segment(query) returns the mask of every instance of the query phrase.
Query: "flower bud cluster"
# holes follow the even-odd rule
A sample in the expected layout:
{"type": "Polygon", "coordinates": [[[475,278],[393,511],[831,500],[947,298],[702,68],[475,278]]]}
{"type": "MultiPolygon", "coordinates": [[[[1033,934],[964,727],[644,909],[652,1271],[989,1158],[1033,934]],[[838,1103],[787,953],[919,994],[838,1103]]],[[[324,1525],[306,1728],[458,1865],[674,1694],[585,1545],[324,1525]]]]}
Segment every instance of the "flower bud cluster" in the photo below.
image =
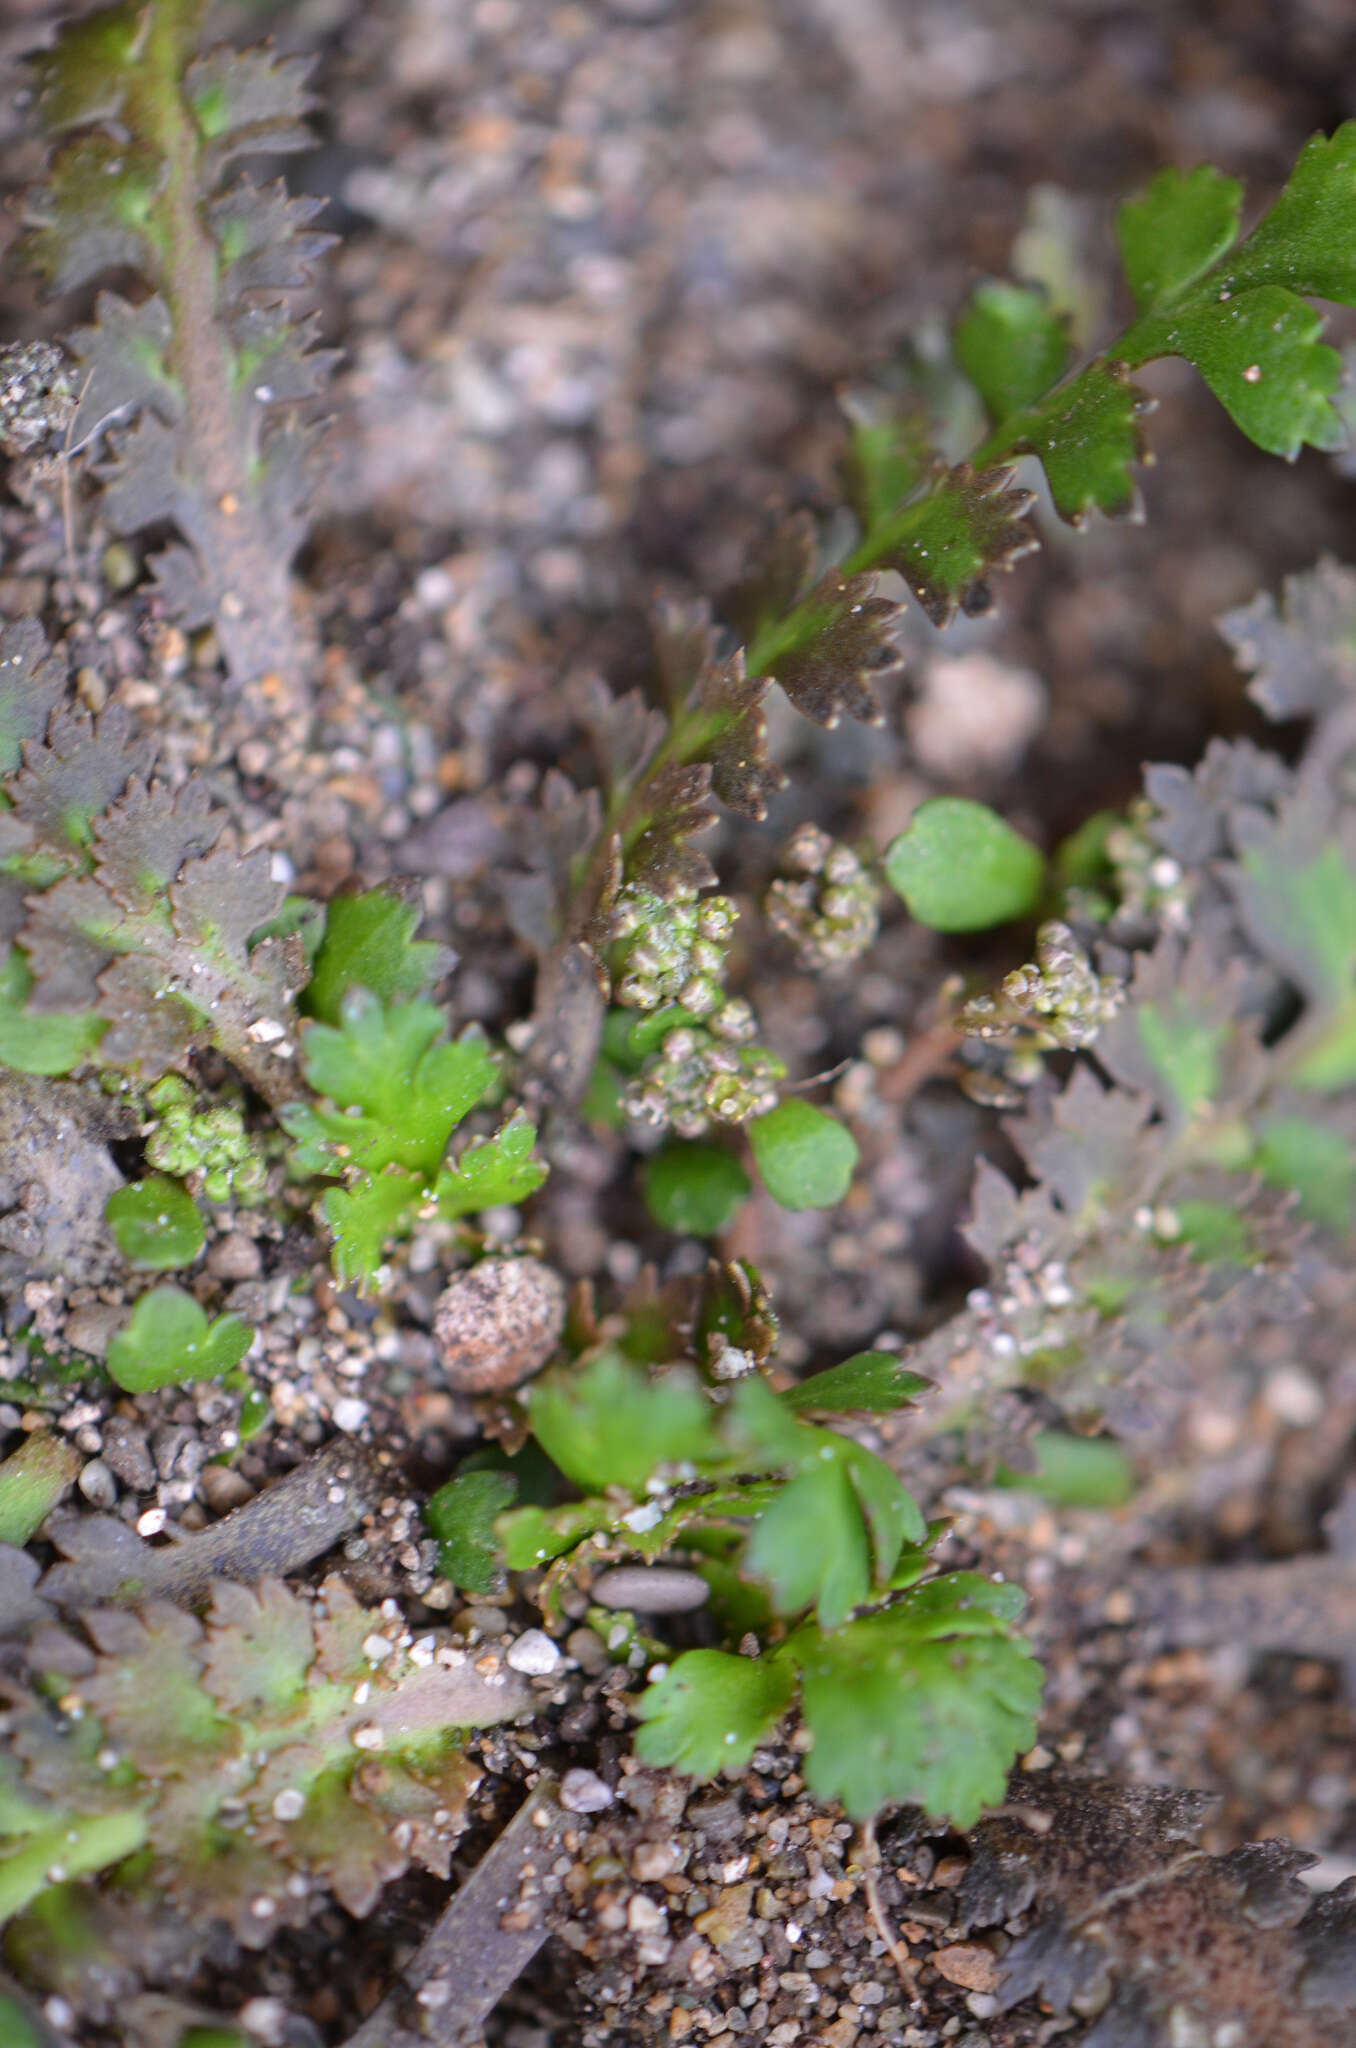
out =
{"type": "Polygon", "coordinates": [[[1178,932],[1186,931],[1190,918],[1190,889],[1179,862],[1154,843],[1146,828],[1155,816],[1154,806],[1142,797],[1130,806],[1125,822],[1116,826],[1107,834],[1104,850],[1113,872],[1113,889],[1118,899],[1117,922],[1147,923],[1161,929],[1178,932]]]}
{"type": "Polygon", "coordinates": [[[246,1129],[239,1108],[225,1105],[196,1112],[193,1091],[181,1077],[170,1073],[149,1088],[146,1100],[155,1120],[146,1143],[147,1162],[158,1170],[193,1180],[210,1202],[224,1202],[233,1197],[247,1204],[261,1195],[267,1176],[267,1162],[246,1129]]]}
{"type": "Polygon", "coordinates": [[[738,913],[729,897],[715,895],[700,899],[693,889],[668,899],[643,886],[628,883],[620,891],[612,912],[614,942],[614,999],[623,1006],[649,1012],[673,1003],[702,1018],[713,1014],[721,1004],[729,940],[738,913]]]}
{"type": "Polygon", "coordinates": [[[1041,1054],[1053,1049],[1072,1050],[1089,1045],[1124,1003],[1124,985],[1113,976],[1099,975],[1067,924],[1053,921],[1038,928],[1035,960],[1007,974],[995,994],[976,997],[959,1009],[955,1022],[964,1035],[1010,1050],[1004,1069],[1009,1079],[1024,1085],[1036,1079],[1041,1069],[1041,1054]]]}
{"type": "Polygon", "coordinates": [[[778,1101],[778,1084],[786,1075],[785,1063],[766,1048],[752,1042],[758,1029],[752,1010],[742,999],[725,1000],[705,1023],[676,1025],[662,1040],[657,1053],[627,1089],[624,1104],[627,1114],[658,1129],[670,1128],[681,1138],[701,1136],[715,1122],[742,1124],[773,1109],[778,1101]]]}
{"type": "Polygon", "coordinates": [[[853,850],[811,823],[800,827],[786,846],[782,862],[790,874],[771,883],[763,905],[769,924],[793,942],[804,965],[823,971],[856,961],[874,942],[878,932],[880,891],[871,873],[853,850]]]}

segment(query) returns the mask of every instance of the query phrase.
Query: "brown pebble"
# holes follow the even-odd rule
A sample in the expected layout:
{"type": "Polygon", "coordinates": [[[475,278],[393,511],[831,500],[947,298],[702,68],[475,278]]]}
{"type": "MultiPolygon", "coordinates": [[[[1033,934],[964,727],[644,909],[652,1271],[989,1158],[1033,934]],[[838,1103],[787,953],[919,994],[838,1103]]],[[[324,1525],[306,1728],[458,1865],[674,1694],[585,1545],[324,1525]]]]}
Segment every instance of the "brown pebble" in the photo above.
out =
{"type": "Polygon", "coordinates": [[[997,1985],[997,1962],[991,1950],[975,1944],[957,1944],[933,1951],[929,1959],[935,1969],[950,1982],[967,1990],[985,1993],[992,1992],[997,1985]]]}
{"type": "Polygon", "coordinates": [[[102,1455],[105,1463],[124,1484],[135,1492],[145,1492],[155,1484],[156,1472],[146,1433],[126,1417],[114,1413],[104,1425],[102,1455]]]}
{"type": "Polygon", "coordinates": [[[566,1314],[566,1289],[558,1274],[536,1258],[489,1257],[458,1276],[443,1292],[437,1304],[434,1329],[440,1363],[449,1382],[460,1392],[509,1391],[543,1368],[558,1344],[566,1314]]]}
{"type": "Polygon", "coordinates": [[[210,1272],[218,1278],[234,1281],[256,1279],[262,1271],[261,1254],[255,1241],[241,1232],[232,1232],[217,1241],[208,1252],[207,1265],[210,1272]]]}
{"type": "Polygon", "coordinates": [[[214,1514],[224,1514],[241,1505],[253,1496],[254,1489],[242,1474],[227,1466],[208,1465],[202,1471],[199,1483],[204,1498],[214,1514]]]}

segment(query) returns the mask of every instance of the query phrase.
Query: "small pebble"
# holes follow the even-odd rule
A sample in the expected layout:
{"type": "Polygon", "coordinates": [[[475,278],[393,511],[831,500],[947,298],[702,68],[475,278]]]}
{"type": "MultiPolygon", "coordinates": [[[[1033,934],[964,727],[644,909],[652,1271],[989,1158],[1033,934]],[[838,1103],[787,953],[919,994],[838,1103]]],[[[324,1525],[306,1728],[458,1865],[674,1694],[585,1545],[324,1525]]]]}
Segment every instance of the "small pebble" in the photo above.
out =
{"type": "Polygon", "coordinates": [[[262,1271],[262,1260],[259,1248],[254,1240],[242,1232],[231,1232],[213,1244],[207,1255],[207,1268],[216,1277],[234,1282],[258,1278],[262,1271]]]}
{"type": "Polygon", "coordinates": [[[79,1489],[92,1506],[101,1509],[108,1509],[115,1505],[117,1497],[117,1485],[113,1473],[102,1459],[96,1458],[87,1463],[79,1473],[77,1482],[79,1489]]]}
{"type": "Polygon", "coordinates": [[[690,1611],[704,1605],[709,1596],[709,1586],[699,1574],[673,1567],[630,1566],[604,1572],[593,1583],[593,1597],[598,1604],[613,1610],[631,1610],[649,1614],[668,1614],[690,1611]]]}
{"type": "Polygon", "coordinates": [[[560,1803],[568,1811],[585,1814],[601,1811],[613,1803],[614,1796],[611,1790],[595,1772],[581,1768],[571,1768],[562,1778],[560,1790],[560,1803]]]}
{"type": "Polygon", "coordinates": [[[214,1514],[221,1515],[231,1511],[253,1497],[254,1489],[244,1476],[228,1466],[209,1464],[202,1471],[199,1483],[203,1497],[214,1514]]]}
{"type": "Polygon", "coordinates": [[[527,1675],[544,1676],[554,1672],[560,1661],[560,1652],[556,1644],[541,1630],[532,1629],[517,1638],[507,1651],[507,1661],[511,1668],[527,1675]]]}

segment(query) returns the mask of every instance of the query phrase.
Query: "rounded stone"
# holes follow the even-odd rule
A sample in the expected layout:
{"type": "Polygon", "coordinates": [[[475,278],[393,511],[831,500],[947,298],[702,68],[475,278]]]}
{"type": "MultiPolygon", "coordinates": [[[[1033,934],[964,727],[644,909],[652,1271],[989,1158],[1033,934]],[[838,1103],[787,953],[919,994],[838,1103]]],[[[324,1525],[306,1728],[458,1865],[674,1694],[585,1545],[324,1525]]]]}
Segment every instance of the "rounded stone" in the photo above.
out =
{"type": "Polygon", "coordinates": [[[453,1388],[466,1393],[503,1392],[515,1387],[543,1368],[558,1345],[566,1317],[566,1290],[562,1279],[550,1268],[535,1258],[494,1257],[485,1259],[456,1278],[441,1294],[436,1308],[434,1334],[443,1371],[453,1388]]]}

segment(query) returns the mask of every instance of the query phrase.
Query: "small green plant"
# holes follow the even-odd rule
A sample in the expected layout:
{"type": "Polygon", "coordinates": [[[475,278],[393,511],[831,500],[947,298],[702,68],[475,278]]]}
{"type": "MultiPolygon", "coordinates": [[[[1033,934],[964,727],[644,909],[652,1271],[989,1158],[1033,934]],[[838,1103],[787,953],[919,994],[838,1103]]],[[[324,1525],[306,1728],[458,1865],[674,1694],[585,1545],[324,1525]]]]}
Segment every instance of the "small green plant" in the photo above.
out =
{"type": "Polygon", "coordinates": [[[195,1299],[178,1288],[164,1285],[137,1298],[129,1322],[109,1339],[107,1366],[110,1377],[127,1392],[138,1393],[201,1379],[220,1377],[240,1364],[250,1349],[254,1332],[237,1316],[225,1313],[211,1321],[195,1299]]]}
{"type": "Polygon", "coordinates": [[[985,806],[967,799],[939,797],[921,803],[909,827],[892,842],[883,857],[886,878],[917,921],[945,933],[978,930],[1031,914],[1040,900],[1046,866],[1041,852],[985,806]]]}
{"type": "Polygon", "coordinates": [[[73,1483],[80,1468],[80,1455],[73,1445],[45,1430],[34,1430],[0,1465],[0,1544],[21,1545],[27,1543],[73,1483]]]}
{"type": "MultiPolygon", "coordinates": [[[[865,1353],[779,1397],[749,1361],[731,1388],[713,1392],[680,1368],[651,1378],[614,1351],[603,1351],[581,1369],[549,1375],[529,1389],[524,1403],[535,1441],[585,1497],[560,1506],[508,1508],[493,1525],[510,1569],[548,1568],[538,1597],[550,1613],[567,1587],[619,1556],[677,1556],[708,1582],[716,1626],[741,1649],[682,1651],[637,1702],[639,1755],[701,1775],[741,1767],[798,1698],[813,1745],[806,1767],[811,1787],[863,1819],[886,1803],[916,1801],[967,1826],[985,1803],[998,1799],[1015,1751],[1032,1740],[1041,1676],[1013,1627],[1023,1604],[1019,1591],[964,1573],[931,1578],[935,1535],[887,1465],[854,1439],[808,1421],[809,1412],[891,1411],[926,1390],[894,1353],[865,1353]],[[944,1739],[953,1723],[967,1730],[961,1745],[944,1739]]],[[[458,1532],[444,1568],[485,1572],[489,1558],[486,1524],[506,1474],[477,1472],[452,1482],[439,1497],[434,1527],[458,1532]]]]}
{"type": "Polygon", "coordinates": [[[89,1666],[78,1682],[45,1687],[39,1655],[33,1692],[17,1695],[9,1716],[10,1738],[0,1772],[0,1922],[81,1875],[124,1868],[135,1887],[147,1843],[172,1860],[175,1903],[188,1915],[225,1920],[245,1946],[266,1944],[281,1924],[300,1924],[328,1892],[356,1915],[369,1913],[385,1883],[412,1865],[445,1876],[478,1773],[464,1755],[460,1731],[514,1715],[526,1705],[526,1689],[506,1673],[495,1686],[468,1665],[413,1656],[333,1577],[314,1596],[292,1592],[275,1580],[249,1588],[219,1582],[204,1622],[163,1600],[135,1612],[104,1608],[85,1618],[89,1666]]]}

